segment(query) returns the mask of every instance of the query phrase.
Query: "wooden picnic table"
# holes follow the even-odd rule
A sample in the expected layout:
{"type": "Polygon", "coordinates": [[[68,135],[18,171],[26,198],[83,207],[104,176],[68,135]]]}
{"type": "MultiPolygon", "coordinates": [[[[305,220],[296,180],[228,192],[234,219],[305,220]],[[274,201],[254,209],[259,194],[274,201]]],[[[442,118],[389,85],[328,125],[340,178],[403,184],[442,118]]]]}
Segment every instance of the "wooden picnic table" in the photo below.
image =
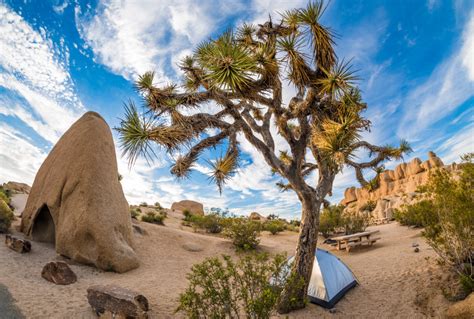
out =
{"type": "Polygon", "coordinates": [[[379,230],[372,230],[374,231],[369,231],[357,233],[349,235],[340,236],[331,238],[337,242],[337,250],[341,250],[341,249],[345,248],[348,253],[352,247],[360,245],[364,243],[371,245],[381,238],[379,237],[375,238],[373,235],[380,232],[379,230]],[[341,246],[344,245],[344,247],[341,246]]]}

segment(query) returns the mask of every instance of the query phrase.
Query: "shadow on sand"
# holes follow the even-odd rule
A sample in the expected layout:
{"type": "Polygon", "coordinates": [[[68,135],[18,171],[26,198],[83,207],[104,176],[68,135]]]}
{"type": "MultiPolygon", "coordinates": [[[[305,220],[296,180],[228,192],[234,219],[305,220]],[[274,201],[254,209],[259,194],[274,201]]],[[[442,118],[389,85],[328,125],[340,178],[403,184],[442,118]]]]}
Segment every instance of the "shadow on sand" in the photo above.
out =
{"type": "Polygon", "coordinates": [[[5,286],[0,283],[0,313],[2,318],[17,319],[21,319],[25,318],[17,307],[15,306],[13,297],[11,295],[6,286],[5,286]]]}

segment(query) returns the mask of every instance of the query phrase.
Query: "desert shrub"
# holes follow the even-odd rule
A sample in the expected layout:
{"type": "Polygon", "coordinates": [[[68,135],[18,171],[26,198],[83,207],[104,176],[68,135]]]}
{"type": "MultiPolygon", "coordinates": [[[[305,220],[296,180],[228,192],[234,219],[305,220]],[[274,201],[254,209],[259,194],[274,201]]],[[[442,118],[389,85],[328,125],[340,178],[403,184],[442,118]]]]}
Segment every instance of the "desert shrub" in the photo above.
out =
{"type": "Polygon", "coordinates": [[[269,318],[274,312],[275,306],[286,281],[278,278],[284,278],[284,272],[287,271],[285,256],[278,255],[271,259],[267,254],[254,254],[244,256],[234,263],[228,255],[221,258],[210,258],[199,264],[194,265],[187,277],[189,281],[189,287],[180,295],[178,311],[184,312],[188,318],[240,318],[243,313],[246,318],[269,318]],[[269,278],[275,278],[276,280],[269,281],[269,278]]]}
{"type": "Polygon", "coordinates": [[[286,223],[280,220],[274,219],[276,220],[270,220],[265,222],[263,226],[263,229],[270,232],[272,235],[276,235],[277,233],[282,232],[286,229],[286,223]]]}
{"type": "Polygon", "coordinates": [[[144,222],[152,223],[162,225],[164,225],[164,222],[165,216],[161,214],[158,214],[154,212],[148,212],[140,218],[144,222]]]}
{"type": "Polygon", "coordinates": [[[299,227],[301,225],[301,221],[296,219],[292,220],[290,220],[289,224],[294,226],[299,227]]]}
{"type": "Polygon", "coordinates": [[[229,220],[225,227],[225,236],[231,239],[234,245],[239,250],[251,250],[256,248],[260,242],[258,238],[260,234],[261,227],[259,222],[252,221],[245,218],[234,218],[229,220]]]}
{"type": "Polygon", "coordinates": [[[10,198],[10,192],[4,189],[2,188],[4,187],[0,187],[0,200],[3,200],[7,205],[9,204],[11,199],[10,198]]]}
{"type": "Polygon", "coordinates": [[[130,209],[130,211],[131,217],[136,219],[140,214],[136,209],[130,209]]]}
{"type": "Polygon", "coordinates": [[[206,232],[211,233],[220,233],[222,230],[221,219],[222,219],[219,215],[215,214],[210,214],[208,215],[203,216],[197,215],[192,215],[189,219],[195,229],[204,229],[206,232]]]}
{"type": "Polygon", "coordinates": [[[466,155],[462,158],[464,162],[461,166],[461,172],[457,178],[445,170],[437,170],[430,177],[427,187],[427,195],[432,198],[433,208],[432,213],[437,216],[425,227],[424,234],[429,244],[445,263],[451,266],[454,271],[458,274],[460,282],[465,289],[466,295],[474,291],[474,178],[474,172],[473,153],[466,155]]]}
{"type": "Polygon", "coordinates": [[[136,211],[140,213],[142,212],[141,208],[139,207],[135,209],[137,210],[136,211]]]}
{"type": "Polygon", "coordinates": [[[411,205],[403,205],[400,209],[396,209],[393,215],[394,219],[402,225],[409,226],[421,227],[425,227],[432,224],[437,224],[439,221],[437,214],[433,214],[434,206],[432,200],[422,200],[418,202],[411,205]]]}
{"type": "Polygon", "coordinates": [[[360,211],[367,211],[372,212],[376,207],[376,202],[371,200],[370,200],[365,203],[365,204],[360,207],[360,211]]]}
{"type": "Polygon", "coordinates": [[[6,233],[10,227],[12,222],[14,219],[14,215],[12,211],[8,205],[4,200],[0,199],[0,233],[6,233]]]}
{"type": "Polygon", "coordinates": [[[361,213],[362,214],[353,213],[351,214],[345,214],[342,221],[346,236],[347,235],[365,231],[369,224],[370,218],[368,215],[361,213]]]}
{"type": "Polygon", "coordinates": [[[279,215],[274,214],[270,214],[267,216],[267,220],[279,220],[279,215]]]}
{"type": "Polygon", "coordinates": [[[320,215],[320,223],[319,230],[324,237],[328,237],[330,233],[334,233],[337,228],[342,227],[344,223],[343,221],[344,219],[342,215],[344,208],[342,205],[331,205],[331,206],[324,208],[320,215]]]}
{"type": "Polygon", "coordinates": [[[190,210],[186,209],[183,210],[184,220],[186,221],[190,221],[191,216],[193,216],[193,215],[190,210]]]}
{"type": "Polygon", "coordinates": [[[139,206],[145,207],[149,207],[148,206],[147,202],[142,202],[142,204],[141,202],[139,206]]]}
{"type": "Polygon", "coordinates": [[[154,205],[156,208],[161,209],[162,209],[162,207],[160,203],[159,202],[155,202],[154,205]]]}

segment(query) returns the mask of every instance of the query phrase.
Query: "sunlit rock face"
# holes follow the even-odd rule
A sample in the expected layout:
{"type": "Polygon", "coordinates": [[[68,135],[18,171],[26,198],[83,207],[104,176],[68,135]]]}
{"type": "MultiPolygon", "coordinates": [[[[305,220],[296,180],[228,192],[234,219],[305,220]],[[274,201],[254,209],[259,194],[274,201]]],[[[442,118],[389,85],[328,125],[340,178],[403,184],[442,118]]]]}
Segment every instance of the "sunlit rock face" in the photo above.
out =
{"type": "Polygon", "coordinates": [[[347,211],[359,211],[368,201],[372,201],[376,203],[376,207],[372,212],[373,218],[392,218],[394,209],[400,208],[403,204],[410,204],[416,202],[419,198],[416,192],[419,186],[426,184],[429,178],[430,172],[435,169],[442,168],[453,172],[458,170],[458,166],[454,163],[450,165],[445,166],[441,159],[437,157],[435,153],[429,152],[427,161],[422,161],[418,158],[413,159],[407,163],[402,163],[396,166],[394,170],[387,170],[381,173],[379,177],[379,187],[375,190],[371,192],[364,188],[360,188],[352,187],[345,190],[344,197],[340,204],[345,205],[347,211]]]}
{"type": "Polygon", "coordinates": [[[138,267],[138,259],[132,247],[132,228],[128,205],[118,178],[118,170],[114,143],[109,126],[98,113],[88,112],[72,125],[56,144],[40,168],[35,178],[23,215],[21,228],[27,237],[36,241],[49,242],[55,245],[57,253],[81,263],[94,265],[101,269],[122,272],[138,267]]]}

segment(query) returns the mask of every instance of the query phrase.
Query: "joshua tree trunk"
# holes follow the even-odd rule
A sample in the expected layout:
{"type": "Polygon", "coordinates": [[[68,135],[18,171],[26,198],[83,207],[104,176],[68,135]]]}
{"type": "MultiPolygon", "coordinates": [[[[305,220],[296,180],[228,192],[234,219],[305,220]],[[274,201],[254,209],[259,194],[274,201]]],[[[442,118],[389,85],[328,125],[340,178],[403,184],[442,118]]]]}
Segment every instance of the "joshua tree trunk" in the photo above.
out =
{"type": "Polygon", "coordinates": [[[302,213],[299,237],[294,260],[292,266],[292,273],[289,284],[282,293],[278,307],[279,313],[287,313],[293,310],[304,308],[306,302],[308,287],[312,272],[319,228],[319,218],[320,210],[326,196],[330,189],[334,176],[321,180],[317,190],[311,189],[297,193],[302,205],[302,213]]]}

